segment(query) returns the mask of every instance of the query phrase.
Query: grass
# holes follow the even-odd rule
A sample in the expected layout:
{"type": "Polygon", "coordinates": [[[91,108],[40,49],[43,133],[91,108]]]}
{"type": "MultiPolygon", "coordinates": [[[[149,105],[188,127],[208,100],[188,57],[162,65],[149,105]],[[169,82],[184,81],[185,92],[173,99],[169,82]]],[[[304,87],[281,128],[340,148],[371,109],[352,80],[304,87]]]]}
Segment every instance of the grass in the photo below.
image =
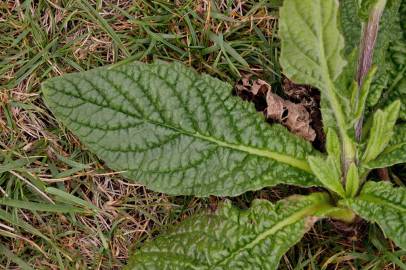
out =
{"type": "MultiPolygon", "coordinates": [[[[150,191],[140,185],[129,183],[116,172],[110,171],[71,134],[55,120],[42,102],[40,85],[45,79],[65,73],[86,70],[103,65],[159,59],[181,62],[234,84],[244,74],[252,74],[266,80],[276,86],[280,85],[281,77],[277,58],[279,45],[276,32],[277,8],[281,1],[228,0],[206,1],[184,0],[168,1],[126,0],[90,1],[70,0],[52,1],[48,0],[30,1],[0,1],[0,244],[0,269],[120,269],[126,262],[129,254],[144,241],[155,236],[169,225],[177,223],[197,211],[216,206],[223,198],[200,199],[189,197],[172,197],[150,191]]],[[[280,269],[405,269],[405,252],[399,251],[384,239],[374,226],[361,225],[364,235],[338,234],[334,224],[326,221],[316,225],[303,241],[287,253],[282,260],[280,269]]],[[[291,187],[279,187],[246,194],[232,200],[242,207],[247,207],[252,199],[260,197],[276,200],[292,193],[291,187]]]]}

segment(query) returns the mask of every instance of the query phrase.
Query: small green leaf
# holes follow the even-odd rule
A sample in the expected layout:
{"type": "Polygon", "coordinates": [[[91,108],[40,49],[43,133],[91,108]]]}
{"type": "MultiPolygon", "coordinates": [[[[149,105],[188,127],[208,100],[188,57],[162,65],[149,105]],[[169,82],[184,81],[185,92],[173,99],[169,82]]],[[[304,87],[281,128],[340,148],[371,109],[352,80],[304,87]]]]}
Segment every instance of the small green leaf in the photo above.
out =
{"type": "Polygon", "coordinates": [[[375,75],[377,71],[377,66],[373,66],[369,71],[363,82],[362,86],[360,90],[359,95],[354,101],[354,103],[352,107],[354,112],[353,111],[353,116],[354,120],[356,120],[360,118],[363,114],[365,110],[366,103],[370,88],[375,75]]]}
{"type": "Polygon", "coordinates": [[[360,184],[360,180],[357,165],[356,167],[355,163],[351,163],[347,173],[346,184],[346,193],[347,197],[353,197],[357,194],[360,184]]]}
{"type": "Polygon", "coordinates": [[[402,163],[406,163],[406,124],[396,125],[394,129],[394,134],[388,145],[384,151],[374,160],[364,165],[366,167],[370,169],[379,168],[389,167],[393,165],[402,163]]]}
{"type": "Polygon", "coordinates": [[[328,154],[331,158],[333,158],[335,165],[337,168],[341,168],[341,147],[339,138],[336,132],[332,129],[328,129],[327,133],[326,144],[326,150],[328,154]]]}
{"type": "Polygon", "coordinates": [[[357,197],[352,199],[348,199],[342,202],[350,207],[359,215],[366,220],[377,223],[381,228],[387,237],[396,243],[400,247],[406,250],[406,188],[394,188],[390,182],[367,182],[362,189],[360,195],[357,197]]]}
{"type": "Polygon", "coordinates": [[[343,197],[345,197],[345,192],[340,180],[341,178],[341,172],[340,168],[336,166],[336,162],[334,160],[331,156],[327,157],[327,161],[323,157],[309,156],[308,159],[309,164],[313,172],[324,186],[330,190],[338,194],[343,197]]]}
{"type": "Polygon", "coordinates": [[[315,193],[309,196],[296,196],[292,198],[280,201],[275,204],[265,200],[255,200],[249,210],[241,210],[233,207],[229,201],[214,213],[197,216],[184,221],[169,232],[146,244],[130,258],[126,270],[137,269],[159,270],[164,269],[259,269],[276,270],[283,254],[292,246],[298,242],[317,220],[318,213],[328,212],[332,207],[329,203],[329,195],[321,193],[315,193]]]}
{"type": "Polygon", "coordinates": [[[367,144],[366,149],[362,158],[362,162],[365,164],[375,159],[385,148],[391,139],[393,135],[393,130],[397,119],[399,114],[400,106],[400,101],[396,101],[383,110],[377,110],[374,115],[373,122],[370,132],[369,138],[367,144]]]}
{"type": "Polygon", "coordinates": [[[150,189],[175,195],[190,194],[198,196],[217,195],[237,195],[249,190],[255,190],[281,183],[303,186],[317,185],[318,181],[313,177],[306,160],[307,155],[316,152],[309,143],[294,135],[280,125],[268,125],[261,114],[257,113],[253,104],[244,101],[232,95],[232,86],[219,80],[206,75],[199,75],[195,71],[177,63],[156,62],[152,64],[133,63],[109,68],[101,68],[50,79],[43,84],[43,92],[48,106],[59,119],[111,168],[121,172],[130,179],[146,185],[150,189]]]}
{"type": "MultiPolygon", "coordinates": [[[[350,89],[351,87],[351,99],[350,103],[351,105],[352,115],[354,115],[354,111],[356,110],[359,89],[357,81],[353,80],[350,89]]],[[[356,121],[355,119],[354,122],[356,121]]]]}

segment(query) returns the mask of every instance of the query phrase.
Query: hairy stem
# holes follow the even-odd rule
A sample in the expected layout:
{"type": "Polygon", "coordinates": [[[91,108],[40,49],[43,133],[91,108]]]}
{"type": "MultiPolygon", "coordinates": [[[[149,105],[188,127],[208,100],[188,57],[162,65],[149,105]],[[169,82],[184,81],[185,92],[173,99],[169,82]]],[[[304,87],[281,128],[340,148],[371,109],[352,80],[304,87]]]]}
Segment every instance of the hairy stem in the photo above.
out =
{"type": "MultiPolygon", "coordinates": [[[[373,58],[374,50],[378,34],[380,20],[387,2],[387,0],[379,0],[372,9],[370,13],[368,21],[366,25],[364,25],[363,34],[360,47],[360,54],[358,62],[357,78],[357,82],[360,90],[362,86],[365,78],[369,71],[371,67],[373,58]]],[[[360,141],[362,132],[363,120],[363,114],[355,125],[355,136],[357,141],[360,141]]],[[[360,94],[358,91],[358,97],[360,94]]]]}

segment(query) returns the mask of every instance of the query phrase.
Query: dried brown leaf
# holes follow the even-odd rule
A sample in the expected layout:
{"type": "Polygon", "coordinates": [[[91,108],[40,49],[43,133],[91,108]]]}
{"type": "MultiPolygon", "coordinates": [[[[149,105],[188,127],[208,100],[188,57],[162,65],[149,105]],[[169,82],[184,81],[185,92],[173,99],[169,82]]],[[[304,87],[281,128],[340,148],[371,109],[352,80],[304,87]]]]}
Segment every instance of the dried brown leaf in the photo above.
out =
{"type": "Polygon", "coordinates": [[[287,127],[290,131],[299,136],[309,141],[314,141],[316,137],[316,133],[314,129],[310,126],[311,120],[310,115],[304,106],[300,104],[296,104],[282,98],[275,94],[270,91],[268,91],[266,96],[267,108],[265,112],[267,118],[271,119],[280,123],[287,127]]]}
{"type": "Polygon", "coordinates": [[[271,90],[271,86],[266,82],[260,79],[254,81],[252,86],[250,90],[251,90],[251,93],[255,96],[259,94],[265,94],[271,90]]]}
{"type": "Polygon", "coordinates": [[[266,81],[259,79],[253,80],[252,78],[252,74],[244,74],[241,79],[239,83],[237,83],[235,87],[237,91],[237,94],[249,94],[253,96],[251,97],[261,96],[265,96],[268,91],[270,91],[271,87],[266,81]]]}

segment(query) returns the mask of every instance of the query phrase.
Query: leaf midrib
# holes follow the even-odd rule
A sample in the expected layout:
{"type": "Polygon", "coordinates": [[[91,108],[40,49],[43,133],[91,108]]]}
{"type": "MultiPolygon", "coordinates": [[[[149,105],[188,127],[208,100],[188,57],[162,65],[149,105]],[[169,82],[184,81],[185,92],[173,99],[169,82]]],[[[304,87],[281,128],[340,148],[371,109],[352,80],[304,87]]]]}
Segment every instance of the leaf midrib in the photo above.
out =
{"type": "Polygon", "coordinates": [[[247,153],[253,155],[264,157],[275,160],[279,162],[287,164],[300,169],[309,173],[313,173],[312,172],[307,162],[307,161],[294,158],[290,156],[281,154],[274,152],[262,149],[252,147],[244,145],[233,144],[219,140],[215,139],[216,138],[206,136],[199,133],[191,134],[193,133],[187,133],[188,135],[217,144],[220,146],[247,153]]]}

